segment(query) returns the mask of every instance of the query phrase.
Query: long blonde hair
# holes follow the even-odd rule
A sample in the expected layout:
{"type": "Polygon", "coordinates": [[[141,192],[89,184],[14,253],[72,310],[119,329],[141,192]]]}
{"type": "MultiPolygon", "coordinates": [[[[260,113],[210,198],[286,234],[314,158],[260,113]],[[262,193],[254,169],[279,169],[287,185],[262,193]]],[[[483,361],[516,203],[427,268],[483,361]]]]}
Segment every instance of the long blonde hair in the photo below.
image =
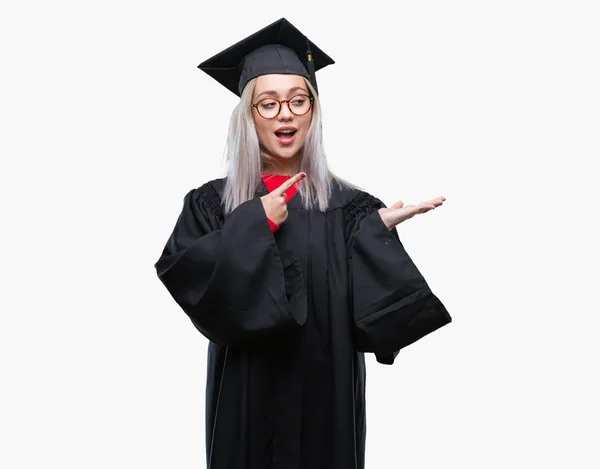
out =
{"type": "MultiPolygon", "coordinates": [[[[261,179],[261,174],[270,164],[269,157],[261,151],[260,144],[251,110],[251,102],[256,83],[256,78],[249,81],[242,93],[239,103],[234,109],[231,116],[225,153],[227,161],[227,176],[223,194],[223,204],[225,213],[229,213],[242,203],[253,198],[261,179]]],[[[308,129],[295,173],[304,171],[308,176],[299,187],[298,194],[301,198],[305,209],[317,209],[323,212],[327,209],[334,182],[344,187],[355,187],[333,174],[328,168],[323,145],[321,111],[319,99],[309,80],[305,79],[306,84],[314,100],[310,127],[308,129]]]]}

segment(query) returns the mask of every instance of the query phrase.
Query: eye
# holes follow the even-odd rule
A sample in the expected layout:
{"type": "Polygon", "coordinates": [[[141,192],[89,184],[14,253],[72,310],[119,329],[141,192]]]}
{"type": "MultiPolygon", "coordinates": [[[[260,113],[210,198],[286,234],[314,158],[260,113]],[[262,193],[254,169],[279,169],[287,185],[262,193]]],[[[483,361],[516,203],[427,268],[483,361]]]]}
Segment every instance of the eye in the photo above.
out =
{"type": "Polygon", "coordinates": [[[277,106],[278,103],[276,101],[272,100],[264,100],[259,103],[259,104],[261,108],[266,110],[268,109],[272,109],[277,106]]]}
{"type": "Polygon", "coordinates": [[[296,106],[300,106],[304,104],[306,100],[304,97],[299,96],[297,97],[292,98],[291,103],[296,106]]]}

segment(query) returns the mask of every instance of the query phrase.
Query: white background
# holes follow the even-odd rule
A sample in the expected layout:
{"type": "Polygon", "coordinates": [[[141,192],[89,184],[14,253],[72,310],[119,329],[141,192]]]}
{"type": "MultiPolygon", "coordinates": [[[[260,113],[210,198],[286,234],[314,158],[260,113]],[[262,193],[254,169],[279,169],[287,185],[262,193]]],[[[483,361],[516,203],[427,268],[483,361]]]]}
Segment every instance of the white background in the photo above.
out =
{"type": "Polygon", "coordinates": [[[381,365],[368,356],[368,413],[367,468],[599,468],[598,303],[597,171],[591,169],[600,155],[600,110],[599,16],[593,1],[371,1],[352,8],[345,2],[287,2],[285,9],[272,2],[112,1],[5,2],[0,9],[0,115],[2,234],[0,354],[0,468],[204,468],[204,398],[206,342],[156,278],[154,267],[188,190],[223,174],[223,153],[229,116],[238,99],[195,67],[198,63],[284,15],[337,61],[318,74],[328,158],[332,169],[390,204],[399,199],[414,203],[440,194],[448,197],[444,207],[399,226],[399,233],[411,255],[455,321],[401,352],[393,367],[381,365]]]}

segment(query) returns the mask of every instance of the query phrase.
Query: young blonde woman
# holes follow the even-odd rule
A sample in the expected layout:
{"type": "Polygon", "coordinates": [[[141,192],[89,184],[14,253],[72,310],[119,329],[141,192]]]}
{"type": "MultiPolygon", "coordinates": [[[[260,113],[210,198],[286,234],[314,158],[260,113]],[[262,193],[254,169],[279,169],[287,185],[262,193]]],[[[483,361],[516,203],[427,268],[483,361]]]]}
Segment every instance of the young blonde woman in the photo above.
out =
{"type": "Polygon", "coordinates": [[[241,98],[231,117],[227,149],[229,166],[226,177],[207,182],[187,192],[179,218],[155,267],[161,281],[195,326],[209,340],[206,403],[207,469],[363,469],[365,452],[365,352],[374,353],[379,363],[392,364],[399,350],[452,321],[402,246],[395,228],[400,222],[443,205],[443,196],[417,205],[405,205],[400,201],[388,208],[377,198],[330,173],[322,146],[320,110],[314,72],[334,61],[283,18],[202,63],[199,67],[241,98]]]}

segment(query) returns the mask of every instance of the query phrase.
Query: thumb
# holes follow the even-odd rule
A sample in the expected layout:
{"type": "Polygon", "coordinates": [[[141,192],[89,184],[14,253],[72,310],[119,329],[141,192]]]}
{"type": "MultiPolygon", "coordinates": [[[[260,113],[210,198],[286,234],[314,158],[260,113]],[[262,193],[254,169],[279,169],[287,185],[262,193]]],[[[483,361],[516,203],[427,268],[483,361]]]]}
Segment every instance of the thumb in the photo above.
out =
{"type": "Polygon", "coordinates": [[[391,208],[396,209],[402,208],[404,205],[403,201],[401,200],[394,203],[391,208]]]}

